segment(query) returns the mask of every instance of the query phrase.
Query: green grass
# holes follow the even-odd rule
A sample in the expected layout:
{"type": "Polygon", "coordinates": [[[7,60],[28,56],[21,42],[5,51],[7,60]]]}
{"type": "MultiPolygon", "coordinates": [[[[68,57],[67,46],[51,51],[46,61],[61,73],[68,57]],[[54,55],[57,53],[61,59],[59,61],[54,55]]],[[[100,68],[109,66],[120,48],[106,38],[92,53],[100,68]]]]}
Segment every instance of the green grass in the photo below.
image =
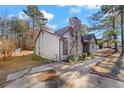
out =
{"type": "Polygon", "coordinates": [[[124,70],[124,67],[121,67],[122,70],[124,70]]]}
{"type": "Polygon", "coordinates": [[[7,75],[8,74],[13,73],[18,71],[23,70],[30,67],[34,67],[46,64],[53,63],[56,61],[46,59],[46,58],[41,57],[34,54],[28,54],[30,55],[19,56],[15,56],[8,59],[4,61],[0,61],[0,73],[1,71],[0,76],[3,74],[7,75]]]}
{"type": "Polygon", "coordinates": [[[48,61],[48,59],[42,57],[35,54],[32,54],[32,60],[35,61],[48,61]]]}
{"type": "Polygon", "coordinates": [[[44,58],[35,54],[32,54],[32,59],[33,61],[46,62],[55,62],[55,61],[44,58]]]}

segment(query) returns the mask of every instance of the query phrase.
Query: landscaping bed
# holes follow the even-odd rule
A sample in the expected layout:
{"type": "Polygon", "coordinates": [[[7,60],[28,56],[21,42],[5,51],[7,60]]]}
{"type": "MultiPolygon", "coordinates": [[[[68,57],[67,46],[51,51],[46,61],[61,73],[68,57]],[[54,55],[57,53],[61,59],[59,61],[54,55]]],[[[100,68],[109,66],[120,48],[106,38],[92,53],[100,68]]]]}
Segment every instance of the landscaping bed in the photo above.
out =
{"type": "Polygon", "coordinates": [[[121,56],[119,52],[117,52],[109,56],[103,61],[96,64],[91,67],[90,72],[94,74],[96,74],[107,77],[117,80],[122,81],[124,82],[124,56],[121,56]]]}
{"type": "Polygon", "coordinates": [[[114,53],[114,50],[106,48],[100,50],[98,50],[97,53],[100,57],[108,57],[114,53]]]}
{"type": "Polygon", "coordinates": [[[96,58],[95,52],[94,54],[89,52],[90,53],[84,53],[78,57],[80,58],[78,59],[77,60],[74,56],[70,56],[69,59],[69,63],[72,64],[77,64],[84,63],[84,62],[92,60],[96,58]]]}

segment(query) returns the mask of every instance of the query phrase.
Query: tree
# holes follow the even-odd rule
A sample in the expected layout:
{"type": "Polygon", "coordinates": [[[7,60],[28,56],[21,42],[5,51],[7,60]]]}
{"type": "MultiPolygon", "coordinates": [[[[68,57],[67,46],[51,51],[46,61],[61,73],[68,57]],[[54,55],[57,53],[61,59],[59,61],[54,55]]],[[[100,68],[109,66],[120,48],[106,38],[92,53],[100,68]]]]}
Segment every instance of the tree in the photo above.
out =
{"type": "Polygon", "coordinates": [[[105,31],[103,35],[103,42],[105,43],[106,42],[107,43],[107,47],[111,47],[108,45],[111,45],[112,41],[111,32],[113,31],[105,31]]]}
{"type": "Polygon", "coordinates": [[[43,13],[40,11],[38,6],[34,5],[30,5],[28,6],[27,7],[25,10],[22,11],[30,18],[31,21],[26,23],[29,24],[30,27],[29,28],[25,36],[27,37],[27,45],[34,45],[34,42],[36,38],[37,33],[42,30],[46,28],[47,19],[45,18],[44,17],[43,13]],[[31,25],[32,23],[32,27],[31,25]]]}
{"type": "Polygon", "coordinates": [[[103,47],[104,41],[100,39],[98,41],[97,39],[98,46],[99,44],[99,49],[102,49],[103,47]]]}
{"type": "Polygon", "coordinates": [[[22,39],[24,39],[24,35],[27,30],[28,30],[28,26],[25,20],[13,19],[11,20],[12,24],[12,30],[15,32],[17,40],[17,47],[19,47],[23,48],[25,43],[25,40],[22,39]]]}
{"type": "MultiPolygon", "coordinates": [[[[113,25],[112,28],[113,26],[113,31],[116,30],[115,27],[115,20],[119,22],[118,18],[119,19],[121,20],[121,25],[120,23],[121,27],[121,31],[122,43],[122,55],[123,53],[124,49],[124,45],[123,41],[124,43],[123,38],[123,9],[124,7],[120,5],[103,5],[100,10],[101,11],[99,11],[93,15],[92,19],[96,20],[96,21],[100,20],[100,21],[106,18],[106,17],[110,17],[111,15],[111,21],[113,25]]],[[[116,35],[114,34],[113,34],[115,42],[116,40],[116,35]]],[[[116,47],[117,47],[116,41],[115,43],[115,50],[117,51],[116,47]]],[[[99,28],[101,26],[100,24],[99,28]]]]}
{"type": "Polygon", "coordinates": [[[113,35],[114,32],[115,36],[116,36],[120,35],[120,31],[118,30],[113,30],[115,31],[111,30],[113,31],[109,30],[111,31],[105,31],[103,35],[103,42],[106,42],[108,47],[110,46],[111,47],[110,45],[114,45],[115,47],[115,43],[116,41],[117,44],[117,38],[115,42],[115,40],[116,39],[112,39],[114,38],[113,35]]]}
{"type": "Polygon", "coordinates": [[[1,18],[0,23],[0,27],[3,33],[3,36],[8,38],[9,36],[9,34],[10,32],[8,28],[10,27],[10,23],[8,17],[4,16],[6,17],[1,18]]]}
{"type": "Polygon", "coordinates": [[[124,27],[123,22],[123,14],[124,10],[123,12],[124,6],[120,6],[120,10],[121,18],[121,36],[122,48],[122,55],[124,55],[124,38],[123,25],[124,27]]]}
{"type": "MultiPolygon", "coordinates": [[[[102,10],[104,14],[107,14],[110,15],[110,14],[113,14],[113,15],[116,14],[117,16],[116,17],[113,17],[113,32],[115,30],[115,19],[118,19],[116,17],[120,17],[121,20],[121,37],[122,39],[121,42],[122,42],[122,55],[124,50],[124,43],[123,43],[124,41],[123,41],[123,9],[124,7],[123,6],[117,6],[117,5],[116,6],[115,5],[111,5],[111,6],[102,6],[102,10]],[[121,17],[120,16],[121,16],[121,17]]],[[[114,38],[116,38],[116,35],[114,34],[114,38]]],[[[115,46],[117,46],[115,41],[115,46]]]]}
{"type": "Polygon", "coordinates": [[[47,21],[46,17],[45,19],[43,14],[38,8],[38,6],[34,5],[31,5],[27,6],[27,9],[23,10],[24,13],[31,18],[32,22],[33,27],[32,25],[34,31],[34,27],[35,29],[38,25],[38,27],[42,27],[43,26],[45,21],[47,21]]]}
{"type": "Polygon", "coordinates": [[[81,35],[87,34],[89,31],[89,27],[86,25],[82,23],[81,26],[81,35]]]}

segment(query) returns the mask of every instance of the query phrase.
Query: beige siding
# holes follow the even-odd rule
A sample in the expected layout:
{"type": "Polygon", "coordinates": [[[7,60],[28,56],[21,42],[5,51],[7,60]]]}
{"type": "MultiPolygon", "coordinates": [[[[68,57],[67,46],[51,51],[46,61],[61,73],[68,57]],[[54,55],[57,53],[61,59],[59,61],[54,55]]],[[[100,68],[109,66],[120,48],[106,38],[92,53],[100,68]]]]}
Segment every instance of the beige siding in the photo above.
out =
{"type": "Polygon", "coordinates": [[[37,40],[36,45],[36,50],[38,55],[39,55],[38,52],[38,48],[40,48],[39,53],[40,51],[40,56],[54,60],[59,60],[59,38],[56,36],[50,33],[46,32],[43,33],[42,32],[37,40]]]}
{"type": "Polygon", "coordinates": [[[90,42],[90,50],[91,54],[92,52],[96,52],[97,48],[97,46],[94,38],[92,38],[90,42]]]}

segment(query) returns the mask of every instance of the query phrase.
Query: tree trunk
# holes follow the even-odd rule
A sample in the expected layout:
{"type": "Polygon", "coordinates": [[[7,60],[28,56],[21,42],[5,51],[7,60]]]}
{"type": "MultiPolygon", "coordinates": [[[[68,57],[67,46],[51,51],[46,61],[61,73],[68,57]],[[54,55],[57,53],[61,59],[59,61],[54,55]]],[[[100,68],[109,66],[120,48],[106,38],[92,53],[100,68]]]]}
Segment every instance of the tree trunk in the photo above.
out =
{"type": "Polygon", "coordinates": [[[109,48],[109,41],[107,41],[107,48],[109,48]]]}
{"type": "Polygon", "coordinates": [[[34,29],[34,17],[32,21],[33,21],[33,31],[34,29]]]}
{"type": "Polygon", "coordinates": [[[122,50],[122,56],[124,53],[124,41],[123,37],[124,39],[123,34],[123,6],[120,6],[121,14],[121,38],[122,50]]]}
{"type": "Polygon", "coordinates": [[[118,51],[117,46],[117,40],[116,35],[114,31],[115,31],[115,19],[113,17],[113,35],[114,39],[115,51],[116,53],[118,51]]]}

